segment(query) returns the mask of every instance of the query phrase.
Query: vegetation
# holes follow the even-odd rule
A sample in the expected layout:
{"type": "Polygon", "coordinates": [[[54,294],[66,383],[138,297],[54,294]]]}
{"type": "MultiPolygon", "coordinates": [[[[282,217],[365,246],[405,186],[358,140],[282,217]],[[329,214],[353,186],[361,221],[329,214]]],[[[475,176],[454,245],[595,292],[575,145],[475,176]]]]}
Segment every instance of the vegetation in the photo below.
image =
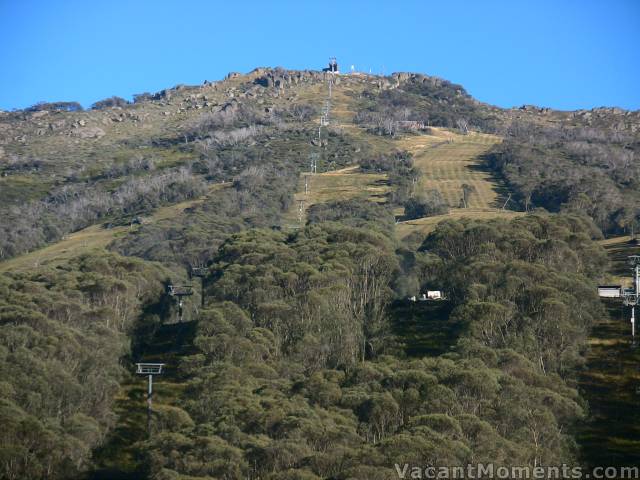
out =
{"type": "MultiPolygon", "coordinates": [[[[638,383],[640,376],[637,366],[640,359],[640,351],[629,344],[630,325],[628,308],[621,310],[619,303],[613,301],[604,303],[608,314],[597,319],[589,340],[590,348],[586,356],[584,368],[580,369],[579,386],[584,395],[589,401],[589,418],[577,428],[576,437],[582,452],[582,461],[589,466],[605,465],[637,465],[640,461],[640,413],[637,408],[638,383]]],[[[623,237],[623,239],[604,245],[612,264],[611,272],[629,282],[629,266],[628,255],[640,255],[640,246],[623,237]]]]}
{"type": "Polygon", "coordinates": [[[133,104],[114,96],[83,112],[71,104],[3,114],[0,124],[2,188],[0,258],[21,255],[85,227],[112,229],[114,241],[83,254],[80,248],[42,266],[34,253],[20,257],[24,272],[4,267],[0,276],[0,417],[5,428],[0,443],[0,478],[78,478],[101,474],[153,479],[386,479],[397,476],[393,464],[448,466],[490,461],[503,466],[576,464],[580,456],[574,435],[589,409],[576,387],[590,331],[604,313],[593,287],[608,267],[600,233],[629,227],[639,188],[631,171],[637,142],[629,115],[609,142],[606,136],[621,113],[604,112],[588,131],[587,120],[560,112],[506,111],[475,102],[461,87],[435,78],[404,73],[384,78],[341,77],[333,86],[331,126],[318,142],[317,118],[326,86],[320,73],[259,69],[246,76],[231,75],[224,81],[137,95],[133,104]],[[133,361],[167,361],[167,375],[159,381],[149,433],[145,431],[143,391],[132,384],[133,361]],[[184,282],[192,266],[205,267],[203,304],[197,294],[188,301],[187,323],[177,324],[165,287],[170,280],[184,282]],[[404,208],[405,217],[431,220],[430,233],[416,231],[403,244],[396,218],[404,208]],[[503,215],[501,194],[529,213],[514,219],[470,219],[473,213],[503,215]],[[434,289],[447,293],[444,302],[413,302],[406,298],[434,289]],[[302,197],[308,204],[294,228],[287,219],[302,197]],[[486,168],[503,177],[512,192],[501,192],[486,168]],[[317,162],[318,174],[306,175],[311,159],[317,162]],[[476,130],[509,134],[504,141],[476,130]],[[482,171],[477,159],[491,149],[482,171]],[[434,217],[451,211],[451,221],[434,217]],[[300,193],[306,178],[312,191],[300,193]]]}
{"type": "Polygon", "coordinates": [[[54,111],[69,111],[67,112],[81,111],[83,110],[82,106],[77,102],[39,102],[25,110],[28,111],[33,112],[49,110],[54,111]]]}
{"type": "Polygon", "coordinates": [[[404,266],[416,282],[441,282],[446,278],[456,306],[449,321],[458,326],[459,335],[445,355],[405,357],[391,333],[393,318],[389,309],[392,289],[402,270],[390,239],[384,234],[331,221],[317,222],[292,235],[266,230],[242,232],[224,243],[210,271],[208,305],[200,317],[194,342],[198,351],[182,360],[181,369],[190,379],[181,402],[183,419],[177,427],[167,428],[139,447],[146,451],[145,464],[152,478],[194,477],[259,478],[387,478],[395,463],[458,465],[476,461],[495,461],[509,465],[555,464],[574,460],[577,450],[566,429],[584,416],[584,404],[569,383],[590,324],[601,311],[589,279],[605,260],[603,254],[589,238],[593,228],[584,218],[533,216],[512,222],[454,222],[442,224],[404,266]],[[502,244],[519,244],[515,250],[499,249],[502,244]],[[466,281],[470,271],[476,272],[474,283],[466,281]]]}
{"type": "Polygon", "coordinates": [[[379,155],[370,157],[363,160],[360,164],[360,168],[365,172],[383,172],[387,174],[391,184],[395,187],[391,196],[390,201],[395,204],[401,204],[409,198],[413,190],[413,188],[420,176],[420,172],[413,164],[412,157],[408,152],[402,151],[397,151],[389,155],[379,155]]]}
{"type": "Polygon", "coordinates": [[[354,122],[368,127],[372,133],[392,136],[405,130],[413,130],[416,124],[455,128],[459,128],[463,124],[465,133],[470,128],[490,133],[498,132],[504,122],[498,113],[478,103],[466,93],[463,87],[439,78],[415,74],[395,74],[393,79],[397,82],[397,88],[374,91],[368,90],[363,93],[361,107],[354,118],[354,122]]]}
{"type": "Polygon", "coordinates": [[[432,189],[434,190],[428,190],[417,196],[408,199],[404,205],[405,213],[405,217],[409,219],[413,219],[437,215],[446,214],[449,210],[448,204],[444,200],[439,190],[432,189]]]}
{"type": "Polygon", "coordinates": [[[603,126],[599,128],[561,124],[557,126],[538,126],[525,122],[514,125],[509,131],[509,137],[486,158],[486,164],[501,175],[516,194],[515,199],[523,209],[528,210],[534,207],[543,207],[550,211],[570,210],[586,212],[604,232],[618,232],[629,231],[640,215],[638,194],[640,167],[637,159],[640,146],[640,137],[628,130],[619,130],[617,126],[603,126]]]}
{"type": "Polygon", "coordinates": [[[91,107],[92,109],[97,110],[116,107],[124,107],[130,103],[126,100],[117,96],[112,96],[114,97],[107,98],[94,103],[91,107]]]}
{"type": "Polygon", "coordinates": [[[101,256],[83,256],[59,269],[42,269],[30,274],[3,274],[0,278],[0,413],[4,432],[0,441],[0,478],[69,478],[86,469],[89,464],[92,449],[98,446],[114,422],[111,407],[124,371],[119,360],[128,354],[129,338],[139,317],[145,311],[151,314],[160,297],[167,272],[160,266],[105,253],[101,256]]]}
{"type": "Polygon", "coordinates": [[[393,214],[387,205],[370,202],[364,202],[360,200],[345,200],[313,205],[308,211],[307,220],[309,224],[313,224],[325,222],[339,222],[345,225],[370,229],[381,230],[388,236],[392,236],[394,229],[394,219],[393,214]]]}

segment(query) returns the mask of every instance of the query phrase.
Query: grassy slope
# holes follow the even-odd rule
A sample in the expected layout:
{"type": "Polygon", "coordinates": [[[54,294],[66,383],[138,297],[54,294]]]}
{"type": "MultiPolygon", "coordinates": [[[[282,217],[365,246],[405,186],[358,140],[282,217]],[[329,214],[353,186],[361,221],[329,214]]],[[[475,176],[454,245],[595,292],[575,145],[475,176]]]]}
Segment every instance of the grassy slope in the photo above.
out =
{"type": "MultiPolygon", "coordinates": [[[[583,396],[589,401],[590,411],[587,422],[579,427],[577,438],[582,448],[584,463],[591,466],[604,465],[640,465],[640,411],[637,406],[640,399],[640,373],[637,368],[640,363],[640,348],[631,345],[630,336],[629,309],[621,307],[620,302],[607,303],[608,314],[595,325],[591,336],[586,368],[580,376],[580,386],[583,396]]],[[[631,245],[626,237],[622,238],[603,242],[612,260],[612,274],[619,278],[629,278],[630,271],[626,256],[640,253],[640,247],[631,245]]]]}
{"type": "MultiPolygon", "coordinates": [[[[301,201],[304,210],[301,221],[305,222],[305,211],[314,204],[360,197],[366,197],[379,202],[384,201],[389,188],[387,184],[387,176],[383,174],[365,174],[358,171],[357,164],[347,168],[325,171],[318,170],[317,174],[306,173],[301,176],[291,208],[285,213],[284,226],[293,227],[300,225],[299,207],[301,201]],[[305,176],[310,190],[305,194],[305,176]]],[[[327,83],[312,85],[298,91],[298,100],[322,108],[326,101],[330,102],[329,129],[346,132],[357,141],[365,142],[374,154],[394,150],[394,141],[368,134],[361,128],[353,124],[352,120],[355,113],[353,105],[353,96],[358,94],[362,89],[362,83],[343,77],[340,84],[333,87],[331,97],[329,97],[327,83]]],[[[322,128],[322,134],[324,139],[328,129],[322,128]]],[[[319,127],[319,118],[315,122],[319,127]]]]}
{"type": "MultiPolygon", "coordinates": [[[[285,226],[294,226],[300,223],[299,210],[301,201],[305,212],[313,204],[324,203],[334,200],[341,200],[364,197],[375,201],[384,202],[386,195],[390,188],[388,185],[387,176],[383,174],[367,174],[358,172],[358,165],[347,168],[318,174],[305,173],[300,177],[298,191],[294,196],[294,201],[290,209],[286,212],[284,222],[285,226]],[[305,178],[308,183],[308,192],[305,194],[305,178]]],[[[304,214],[301,221],[305,221],[304,214]]]]}
{"type": "MultiPolygon", "coordinates": [[[[416,166],[421,169],[423,176],[419,188],[426,189],[438,189],[452,207],[449,214],[408,221],[399,223],[397,230],[401,239],[413,232],[428,233],[441,221],[448,218],[491,218],[497,216],[511,218],[522,214],[514,211],[503,211],[504,191],[495,178],[479,167],[480,159],[492,146],[501,141],[500,137],[472,132],[468,135],[461,135],[445,129],[433,128],[429,134],[406,135],[393,139],[368,134],[363,128],[353,124],[352,120],[355,113],[355,99],[363,87],[362,81],[357,81],[342,76],[341,82],[332,89],[330,117],[330,128],[342,129],[358,140],[366,142],[373,152],[387,153],[393,150],[407,150],[413,154],[416,166]],[[462,185],[466,183],[474,186],[477,191],[470,196],[469,208],[458,208],[462,194],[462,185]]],[[[294,226],[299,223],[300,201],[305,209],[314,204],[359,197],[367,197],[374,201],[383,201],[389,189],[385,184],[386,176],[359,173],[356,165],[350,168],[308,175],[309,192],[305,194],[305,182],[304,175],[300,180],[295,200],[286,215],[285,225],[294,226]]],[[[325,85],[314,85],[299,93],[299,99],[321,107],[328,98],[328,90],[325,85]]]]}
{"type": "MultiPolygon", "coordinates": [[[[101,224],[96,224],[68,235],[60,241],[29,253],[4,261],[0,263],[0,272],[26,270],[36,268],[40,266],[59,264],[69,259],[91,251],[103,249],[116,238],[138,227],[117,226],[112,228],[106,228],[101,224]]],[[[144,223],[152,223],[175,217],[188,208],[202,202],[206,196],[200,198],[158,208],[152,215],[143,218],[144,223]]],[[[230,183],[213,185],[208,195],[231,184],[230,183]]]]}
{"type": "Polygon", "coordinates": [[[461,135],[444,129],[432,128],[432,135],[421,135],[407,136],[401,139],[400,143],[403,148],[413,153],[416,166],[422,171],[423,175],[419,188],[439,190],[451,207],[449,214],[406,221],[399,223],[397,229],[399,236],[403,238],[416,231],[426,235],[441,221],[448,218],[492,218],[497,216],[512,218],[523,213],[501,209],[505,201],[503,189],[494,177],[479,167],[480,157],[501,139],[496,136],[472,132],[468,135],[461,135]],[[477,191],[469,196],[469,208],[458,208],[462,197],[462,187],[465,183],[474,186],[477,191]]]}

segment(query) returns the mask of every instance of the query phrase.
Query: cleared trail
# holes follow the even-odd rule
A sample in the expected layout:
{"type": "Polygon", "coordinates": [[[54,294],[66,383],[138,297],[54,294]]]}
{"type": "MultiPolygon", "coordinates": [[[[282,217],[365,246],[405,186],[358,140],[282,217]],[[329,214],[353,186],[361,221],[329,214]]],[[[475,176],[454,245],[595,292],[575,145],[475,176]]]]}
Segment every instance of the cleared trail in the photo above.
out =
{"type": "MultiPolygon", "coordinates": [[[[341,130],[359,141],[366,142],[373,153],[389,153],[395,150],[406,150],[413,154],[414,163],[423,173],[415,192],[438,189],[451,208],[449,214],[429,217],[400,222],[397,226],[398,235],[403,238],[414,232],[427,235],[441,221],[451,218],[513,218],[524,213],[501,209],[507,198],[508,192],[492,174],[481,167],[482,156],[502,139],[497,136],[473,132],[463,135],[444,128],[432,127],[428,133],[408,134],[394,138],[371,135],[361,126],[353,123],[356,108],[354,103],[358,93],[355,86],[347,80],[332,88],[330,127],[341,130]],[[468,198],[467,208],[461,208],[463,183],[472,186],[474,191],[468,198]]],[[[391,188],[386,175],[361,173],[357,165],[346,168],[314,174],[308,172],[301,175],[293,203],[285,217],[285,226],[297,226],[306,221],[306,210],[314,204],[354,198],[366,198],[378,202],[384,202],[391,188]]],[[[327,98],[328,90],[327,85],[315,85],[300,95],[300,99],[321,106],[327,98]]],[[[402,208],[394,212],[400,217],[403,213],[402,208]]]]}
{"type": "MultiPolygon", "coordinates": [[[[631,345],[629,309],[623,309],[619,302],[611,302],[607,305],[607,315],[601,318],[593,328],[589,341],[589,351],[586,358],[586,365],[579,378],[579,387],[583,396],[589,402],[589,412],[587,420],[579,426],[576,436],[582,451],[583,463],[589,466],[607,465],[618,466],[640,466],[640,410],[638,406],[640,399],[640,347],[631,345]]],[[[627,237],[602,242],[612,262],[612,274],[619,279],[629,278],[630,270],[626,256],[640,254],[640,246],[632,245],[627,237]]]]}
{"type": "MultiPolygon", "coordinates": [[[[121,385],[120,391],[115,400],[114,412],[117,416],[117,423],[110,432],[103,446],[95,451],[93,457],[95,468],[86,476],[86,480],[129,480],[145,478],[140,461],[138,443],[148,440],[147,419],[146,392],[147,381],[146,377],[130,373],[121,385]]],[[[163,324],[142,344],[140,355],[133,361],[166,363],[164,374],[155,377],[153,384],[153,412],[151,420],[151,436],[160,427],[166,426],[167,421],[171,422],[172,408],[180,406],[180,398],[187,385],[187,379],[179,372],[178,367],[181,357],[195,353],[193,342],[196,331],[196,321],[187,322],[163,324]]],[[[134,365],[130,364],[129,368],[132,373],[134,365]]]]}
{"type": "Polygon", "coordinates": [[[399,147],[413,153],[414,163],[422,172],[422,177],[415,193],[432,189],[438,189],[451,208],[448,214],[400,222],[397,226],[398,235],[403,238],[412,233],[428,234],[440,222],[446,219],[473,218],[484,219],[497,217],[504,218],[513,218],[524,213],[501,209],[507,198],[507,191],[492,174],[481,167],[481,159],[493,146],[501,141],[500,137],[474,132],[464,135],[440,128],[431,128],[431,134],[405,136],[398,141],[399,147]],[[469,196],[467,208],[461,207],[464,183],[475,189],[469,196]]]}

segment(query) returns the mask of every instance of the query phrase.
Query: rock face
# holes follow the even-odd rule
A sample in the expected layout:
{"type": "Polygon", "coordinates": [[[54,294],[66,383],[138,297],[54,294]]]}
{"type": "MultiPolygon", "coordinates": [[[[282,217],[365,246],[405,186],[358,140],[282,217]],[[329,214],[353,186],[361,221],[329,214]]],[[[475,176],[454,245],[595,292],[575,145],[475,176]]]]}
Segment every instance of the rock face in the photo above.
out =
{"type": "Polygon", "coordinates": [[[88,138],[101,138],[106,134],[104,130],[98,127],[86,127],[84,128],[78,128],[72,132],[72,136],[74,136],[85,139],[88,138]]]}
{"type": "Polygon", "coordinates": [[[326,73],[314,71],[290,71],[279,68],[269,69],[261,68],[256,70],[252,73],[257,75],[254,81],[255,84],[266,88],[270,88],[283,89],[290,86],[299,84],[308,81],[322,80],[326,79],[326,73]]]}

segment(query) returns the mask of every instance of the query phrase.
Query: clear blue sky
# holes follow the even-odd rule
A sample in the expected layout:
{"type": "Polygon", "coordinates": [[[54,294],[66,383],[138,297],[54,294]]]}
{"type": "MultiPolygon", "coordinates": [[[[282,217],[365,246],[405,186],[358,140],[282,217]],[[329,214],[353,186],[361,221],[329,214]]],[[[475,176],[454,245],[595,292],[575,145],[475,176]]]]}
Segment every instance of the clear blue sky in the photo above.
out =
{"type": "Polygon", "coordinates": [[[39,101],[78,101],[86,107],[99,99],[114,95],[130,98],[135,93],[160,90],[179,83],[194,84],[221,78],[229,71],[247,72],[257,66],[279,66],[296,69],[322,69],[330,55],[335,55],[343,68],[353,64],[360,70],[378,72],[411,71],[440,76],[461,84],[479,100],[506,107],[529,103],[561,109],[589,108],[606,105],[640,110],[640,0],[422,1],[250,1],[81,0],[73,1],[0,0],[0,109],[23,108],[39,101]]]}

